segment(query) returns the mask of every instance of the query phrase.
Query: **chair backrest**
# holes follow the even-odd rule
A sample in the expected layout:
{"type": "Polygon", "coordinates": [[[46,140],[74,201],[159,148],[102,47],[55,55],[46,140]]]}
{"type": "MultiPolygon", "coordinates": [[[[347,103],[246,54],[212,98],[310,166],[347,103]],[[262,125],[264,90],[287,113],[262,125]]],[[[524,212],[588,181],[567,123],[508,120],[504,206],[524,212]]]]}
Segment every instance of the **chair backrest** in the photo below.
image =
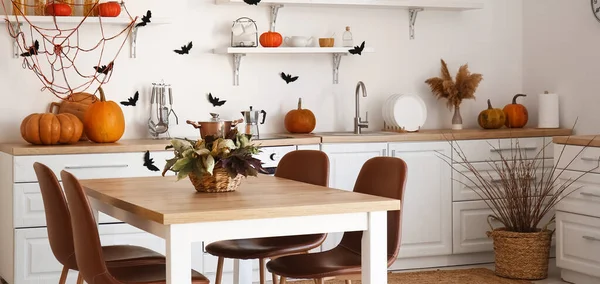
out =
{"type": "Polygon", "coordinates": [[[72,227],[75,251],[77,258],[77,264],[85,282],[91,284],[120,284],[108,272],[102,253],[102,249],[96,222],[92,213],[91,207],[85,194],[78,180],[70,173],[63,170],[61,175],[68,203],[68,207],[71,213],[72,227]]]}
{"type": "MultiPolygon", "coordinates": [[[[400,200],[402,209],[407,172],[407,165],[402,159],[390,157],[377,157],[369,160],[364,164],[355,183],[354,192],[367,194],[396,199],[400,200]]],[[[388,244],[387,248],[388,262],[388,267],[396,260],[400,246],[401,240],[401,228],[402,210],[397,211],[389,211],[387,215],[387,240],[388,244]]],[[[362,232],[345,232],[340,245],[356,253],[361,254],[362,236],[362,232]]]]}
{"type": "Polygon", "coordinates": [[[327,155],[323,151],[309,150],[298,150],[287,154],[280,160],[276,171],[275,176],[292,180],[323,186],[328,186],[329,172],[329,160],[327,155]]]}
{"type": "Polygon", "coordinates": [[[52,170],[43,164],[36,162],[33,166],[40,186],[44,207],[49,241],[52,251],[56,259],[64,266],[73,270],[78,270],[77,266],[74,247],[70,215],[66,200],[60,184],[56,176],[52,170]]]}

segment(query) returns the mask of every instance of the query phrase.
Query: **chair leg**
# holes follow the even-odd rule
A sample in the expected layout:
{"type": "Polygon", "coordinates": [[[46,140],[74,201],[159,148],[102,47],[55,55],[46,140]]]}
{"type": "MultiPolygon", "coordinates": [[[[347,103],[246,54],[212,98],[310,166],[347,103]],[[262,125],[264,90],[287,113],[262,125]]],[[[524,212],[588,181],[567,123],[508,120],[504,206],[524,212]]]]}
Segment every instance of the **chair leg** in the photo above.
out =
{"type": "Polygon", "coordinates": [[[83,284],[84,282],[84,281],[83,277],[81,273],[79,273],[76,283],[79,284],[83,284]]]}
{"type": "Polygon", "coordinates": [[[222,257],[218,257],[218,259],[216,275],[215,283],[217,284],[221,284],[222,280],[223,267],[224,263],[224,258],[222,257]]]}
{"type": "Polygon", "coordinates": [[[265,260],[264,258],[260,258],[259,261],[259,268],[260,284],[265,284],[266,279],[265,278],[265,271],[266,267],[265,266],[265,260]]]}
{"type": "Polygon", "coordinates": [[[350,280],[345,280],[345,284],[352,284],[352,281],[350,280]]]}
{"type": "Polygon", "coordinates": [[[286,277],[282,276],[280,278],[280,283],[278,284],[287,284],[286,277]]]}
{"type": "Polygon", "coordinates": [[[274,284],[278,284],[278,279],[276,274],[274,273],[272,273],[272,283],[274,284]]]}
{"type": "Polygon", "coordinates": [[[315,279],[315,283],[318,284],[325,284],[325,282],[324,278],[318,278],[320,279],[315,279]]]}
{"type": "Polygon", "coordinates": [[[66,282],[67,277],[69,270],[66,266],[63,266],[63,267],[60,278],[59,283],[60,284],[65,284],[66,282]]]}

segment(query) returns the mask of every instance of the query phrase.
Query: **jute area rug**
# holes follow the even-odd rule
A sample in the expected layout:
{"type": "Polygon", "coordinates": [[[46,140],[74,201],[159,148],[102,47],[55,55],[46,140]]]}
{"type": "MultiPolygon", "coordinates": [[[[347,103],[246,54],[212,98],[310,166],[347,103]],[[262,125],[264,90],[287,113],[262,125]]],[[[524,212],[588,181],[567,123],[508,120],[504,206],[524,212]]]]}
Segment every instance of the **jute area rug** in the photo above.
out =
{"type": "MultiPolygon", "coordinates": [[[[436,283],[461,284],[532,284],[532,282],[502,278],[495,275],[493,271],[483,268],[476,268],[474,269],[442,270],[432,271],[413,272],[403,273],[391,273],[388,277],[388,284],[432,284],[436,283]]],[[[300,284],[314,284],[314,281],[299,281],[289,282],[287,283],[300,284]]],[[[327,284],[344,284],[344,281],[333,280],[325,282],[327,284]]],[[[352,281],[352,284],[358,284],[362,281],[352,281]]]]}

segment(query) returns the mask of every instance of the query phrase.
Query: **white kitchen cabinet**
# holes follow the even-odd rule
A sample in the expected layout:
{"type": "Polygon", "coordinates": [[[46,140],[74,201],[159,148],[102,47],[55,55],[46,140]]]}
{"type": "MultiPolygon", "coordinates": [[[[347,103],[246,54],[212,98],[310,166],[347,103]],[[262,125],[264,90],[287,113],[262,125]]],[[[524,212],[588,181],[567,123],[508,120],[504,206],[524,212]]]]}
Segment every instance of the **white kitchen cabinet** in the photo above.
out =
{"type": "Polygon", "coordinates": [[[399,254],[399,258],[444,255],[452,254],[452,232],[451,206],[452,202],[451,195],[451,167],[442,159],[442,155],[450,155],[451,149],[449,142],[419,142],[417,143],[390,143],[389,148],[391,156],[403,159],[407,164],[408,172],[403,204],[401,248],[399,254]]]}
{"type": "Polygon", "coordinates": [[[575,283],[600,283],[600,218],[597,218],[581,215],[563,212],[557,212],[557,224],[558,228],[557,235],[557,266],[563,268],[563,278],[567,281],[575,283]],[[565,272],[574,276],[576,277],[565,277],[565,272]]]}
{"type": "MultiPolygon", "coordinates": [[[[387,156],[388,143],[344,143],[342,144],[322,144],[320,149],[328,155],[330,163],[329,187],[350,191],[354,190],[354,184],[363,165],[369,159],[380,156],[387,156]]],[[[330,233],[322,246],[322,250],[328,250],[338,245],[341,240],[343,233],[330,233]]]]}

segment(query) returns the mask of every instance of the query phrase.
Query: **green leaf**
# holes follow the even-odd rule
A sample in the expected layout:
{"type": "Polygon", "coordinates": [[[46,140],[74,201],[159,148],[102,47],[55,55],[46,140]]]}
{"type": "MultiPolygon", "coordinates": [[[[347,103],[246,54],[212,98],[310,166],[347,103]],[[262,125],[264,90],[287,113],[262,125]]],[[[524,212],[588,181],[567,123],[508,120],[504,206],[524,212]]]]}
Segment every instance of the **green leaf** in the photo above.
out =
{"type": "Polygon", "coordinates": [[[210,151],[208,149],[204,148],[203,149],[199,149],[195,151],[197,155],[201,157],[207,155],[211,154],[210,153],[210,151]]]}
{"type": "Polygon", "coordinates": [[[193,148],[191,148],[186,150],[182,153],[182,156],[185,158],[191,158],[193,153],[195,152],[193,148]]]}
{"type": "Polygon", "coordinates": [[[214,158],[210,155],[209,155],[204,159],[204,163],[206,171],[212,175],[214,170],[215,165],[215,161],[214,158]]]}
{"type": "Polygon", "coordinates": [[[178,158],[176,157],[168,160],[167,160],[164,168],[162,174],[163,177],[169,169],[170,171],[173,166],[178,160],[178,158]]]}
{"type": "Polygon", "coordinates": [[[187,168],[185,168],[178,172],[177,177],[177,181],[178,181],[187,177],[188,177],[188,176],[191,171],[191,169],[187,168]]]}
{"type": "Polygon", "coordinates": [[[170,141],[176,151],[182,153],[186,150],[192,148],[192,146],[186,141],[178,139],[174,139],[170,141]]]}
{"type": "Polygon", "coordinates": [[[184,158],[180,159],[173,165],[172,170],[175,171],[181,171],[187,166],[188,166],[193,159],[189,157],[184,158]]]}

